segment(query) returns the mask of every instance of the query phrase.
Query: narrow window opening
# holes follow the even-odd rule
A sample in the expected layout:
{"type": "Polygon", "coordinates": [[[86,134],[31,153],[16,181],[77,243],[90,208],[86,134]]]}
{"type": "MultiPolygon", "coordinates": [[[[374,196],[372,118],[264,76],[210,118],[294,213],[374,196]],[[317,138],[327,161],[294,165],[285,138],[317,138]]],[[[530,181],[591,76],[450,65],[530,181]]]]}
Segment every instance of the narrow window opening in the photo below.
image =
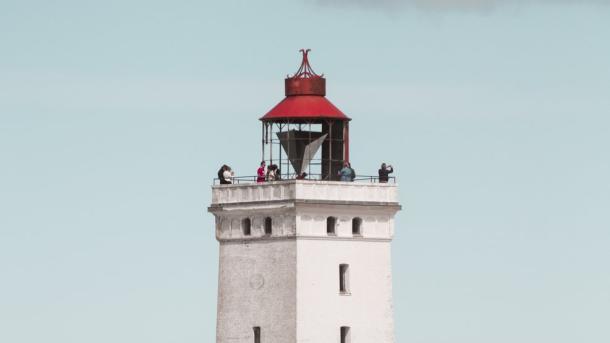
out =
{"type": "Polygon", "coordinates": [[[347,264],[340,264],[339,269],[339,283],[340,293],[344,294],[348,294],[349,292],[349,265],[347,264]]]}
{"type": "Polygon", "coordinates": [[[343,343],[351,343],[351,338],[350,327],[344,326],[343,325],[340,329],[340,335],[341,339],[340,342],[343,343]]]}
{"type": "Polygon", "coordinates": [[[270,217],[266,217],[265,220],[264,225],[264,229],[265,235],[269,235],[268,236],[272,234],[272,218],[270,217]]]}
{"type": "Polygon", "coordinates": [[[254,343],[261,343],[261,331],[260,327],[253,327],[254,337],[254,343]]]}
{"type": "Polygon", "coordinates": [[[251,234],[251,222],[250,218],[246,218],[242,220],[242,228],[244,236],[250,236],[251,234]]]}
{"type": "Polygon", "coordinates": [[[362,219],[357,217],[352,219],[352,234],[355,236],[361,236],[362,234],[361,229],[362,219]]]}
{"type": "Polygon", "coordinates": [[[327,235],[336,235],[336,218],[334,217],[328,217],[327,220],[327,235]]]}

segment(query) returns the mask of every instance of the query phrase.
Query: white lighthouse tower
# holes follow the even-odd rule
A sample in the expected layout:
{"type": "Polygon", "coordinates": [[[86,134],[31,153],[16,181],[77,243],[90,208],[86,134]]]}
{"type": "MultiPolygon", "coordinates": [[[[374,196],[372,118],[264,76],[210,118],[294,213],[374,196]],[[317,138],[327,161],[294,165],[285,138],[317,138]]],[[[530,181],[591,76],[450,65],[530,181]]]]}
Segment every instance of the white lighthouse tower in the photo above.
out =
{"type": "Polygon", "coordinates": [[[262,158],[269,166],[275,164],[281,171],[282,180],[256,183],[255,178],[235,178],[233,184],[214,185],[212,203],[208,210],[216,217],[216,237],[220,244],[219,258],[217,343],[394,343],[393,328],[391,249],[395,214],[399,210],[397,186],[392,178],[387,182],[371,177],[357,178],[351,182],[338,181],[338,173],[344,161],[349,161],[349,118],[325,98],[325,79],[312,71],[307,58],[307,51],[303,51],[303,62],[297,73],[285,80],[286,98],[262,118],[262,158]]]}

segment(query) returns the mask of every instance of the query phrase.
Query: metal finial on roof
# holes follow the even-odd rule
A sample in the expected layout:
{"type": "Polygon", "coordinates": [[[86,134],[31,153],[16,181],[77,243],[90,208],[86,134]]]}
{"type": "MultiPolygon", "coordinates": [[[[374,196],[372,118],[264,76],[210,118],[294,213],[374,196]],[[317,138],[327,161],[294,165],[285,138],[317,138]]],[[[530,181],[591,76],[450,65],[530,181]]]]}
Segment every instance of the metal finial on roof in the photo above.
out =
{"type": "Polygon", "coordinates": [[[302,62],[296,73],[292,76],[288,75],[285,80],[285,92],[286,96],[305,95],[315,95],[324,96],[326,92],[325,80],[323,74],[319,75],[314,72],[309,63],[308,56],[310,49],[300,49],[302,56],[302,62]]]}
{"type": "Polygon", "coordinates": [[[313,70],[309,63],[308,58],[308,53],[312,50],[310,49],[302,49],[298,50],[302,53],[302,61],[301,65],[297,71],[293,76],[288,76],[288,78],[312,78],[323,77],[323,75],[317,75],[313,70]]]}

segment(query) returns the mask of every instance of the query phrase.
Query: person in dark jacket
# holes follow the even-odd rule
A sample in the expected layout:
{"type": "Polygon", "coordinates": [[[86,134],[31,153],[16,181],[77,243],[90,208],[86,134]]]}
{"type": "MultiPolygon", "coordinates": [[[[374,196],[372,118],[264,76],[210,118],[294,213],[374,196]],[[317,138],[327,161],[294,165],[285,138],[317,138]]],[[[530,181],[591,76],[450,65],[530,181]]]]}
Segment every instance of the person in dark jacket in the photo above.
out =
{"type": "Polygon", "coordinates": [[[226,180],[224,174],[224,172],[228,170],[229,167],[226,165],[222,165],[218,172],[218,178],[220,182],[220,184],[231,184],[231,182],[226,180]]]}
{"type": "Polygon", "coordinates": [[[378,172],[379,174],[379,182],[382,183],[387,183],[389,179],[389,174],[392,173],[393,173],[393,167],[390,165],[386,165],[386,163],[382,163],[381,167],[378,172]]]}
{"type": "Polygon", "coordinates": [[[348,167],[349,167],[351,171],[350,180],[351,181],[353,182],[354,181],[356,177],[356,173],[354,169],[352,167],[350,162],[348,162],[348,167]]]}

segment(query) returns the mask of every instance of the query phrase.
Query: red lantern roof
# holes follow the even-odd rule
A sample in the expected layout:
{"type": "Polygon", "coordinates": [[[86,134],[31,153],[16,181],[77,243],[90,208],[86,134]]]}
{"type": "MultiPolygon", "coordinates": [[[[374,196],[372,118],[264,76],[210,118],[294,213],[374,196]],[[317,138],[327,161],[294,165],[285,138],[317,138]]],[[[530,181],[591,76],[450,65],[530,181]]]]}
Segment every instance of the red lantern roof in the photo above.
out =
{"type": "Polygon", "coordinates": [[[341,120],[348,120],[350,119],[328,100],[324,96],[308,95],[293,96],[288,96],[261,118],[264,121],[278,119],[291,119],[300,118],[304,119],[323,118],[329,118],[341,120]]]}
{"type": "Polygon", "coordinates": [[[288,76],[285,80],[285,90],[286,98],[279,103],[259,120],[268,121],[298,119],[322,119],[351,120],[328,100],[325,97],[326,90],[324,77],[315,73],[309,64],[308,59],[308,54],[309,50],[300,49],[303,55],[303,60],[301,65],[297,72],[292,76],[288,76]]]}

